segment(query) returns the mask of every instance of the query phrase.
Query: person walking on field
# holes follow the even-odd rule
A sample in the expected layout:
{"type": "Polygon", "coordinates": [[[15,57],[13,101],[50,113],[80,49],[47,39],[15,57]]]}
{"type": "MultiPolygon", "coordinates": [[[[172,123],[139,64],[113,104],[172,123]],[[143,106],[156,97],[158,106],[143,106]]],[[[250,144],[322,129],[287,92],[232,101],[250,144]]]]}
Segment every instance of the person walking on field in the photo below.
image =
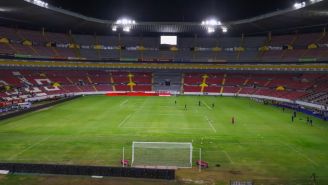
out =
{"type": "Polygon", "coordinates": [[[235,122],[235,117],[233,116],[231,120],[231,122],[234,126],[235,122]]]}

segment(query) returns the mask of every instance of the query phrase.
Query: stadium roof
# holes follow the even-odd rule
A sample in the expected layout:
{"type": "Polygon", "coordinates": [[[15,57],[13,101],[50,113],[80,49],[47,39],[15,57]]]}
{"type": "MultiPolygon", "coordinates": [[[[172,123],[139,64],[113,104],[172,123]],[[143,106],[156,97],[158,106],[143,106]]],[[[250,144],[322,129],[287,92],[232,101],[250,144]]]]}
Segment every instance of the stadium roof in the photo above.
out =
{"type": "MultiPolygon", "coordinates": [[[[0,0],[0,20],[4,26],[15,26],[33,29],[44,27],[49,30],[64,32],[71,30],[75,33],[98,34],[102,34],[106,35],[112,33],[112,27],[116,20],[104,20],[86,16],[49,5],[46,7],[38,6],[24,0],[0,0]]],[[[285,10],[278,11],[255,17],[249,19],[239,20],[228,22],[223,22],[223,25],[227,26],[229,30],[229,35],[239,35],[243,33],[249,35],[263,34],[270,31],[282,34],[297,30],[310,30],[321,29],[328,25],[328,1],[323,0],[316,3],[310,4],[302,8],[297,9],[293,7],[285,10]]],[[[137,23],[131,27],[133,34],[172,33],[177,34],[196,34],[201,35],[206,34],[207,30],[206,26],[201,26],[200,22],[142,22],[142,20],[137,20],[137,23]]]]}

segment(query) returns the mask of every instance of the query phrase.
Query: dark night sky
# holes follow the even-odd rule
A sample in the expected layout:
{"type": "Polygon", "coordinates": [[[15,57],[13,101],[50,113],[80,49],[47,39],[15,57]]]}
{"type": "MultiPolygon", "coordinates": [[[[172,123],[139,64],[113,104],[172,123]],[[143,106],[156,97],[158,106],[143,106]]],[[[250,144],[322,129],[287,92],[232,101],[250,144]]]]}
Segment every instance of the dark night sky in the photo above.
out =
{"type": "Polygon", "coordinates": [[[285,9],[291,7],[295,2],[295,0],[92,0],[44,0],[52,5],[93,17],[104,19],[115,20],[123,16],[133,17],[137,21],[174,21],[199,22],[208,17],[216,17],[222,21],[229,21],[242,19],[251,17],[278,10],[279,9],[285,9]]]}

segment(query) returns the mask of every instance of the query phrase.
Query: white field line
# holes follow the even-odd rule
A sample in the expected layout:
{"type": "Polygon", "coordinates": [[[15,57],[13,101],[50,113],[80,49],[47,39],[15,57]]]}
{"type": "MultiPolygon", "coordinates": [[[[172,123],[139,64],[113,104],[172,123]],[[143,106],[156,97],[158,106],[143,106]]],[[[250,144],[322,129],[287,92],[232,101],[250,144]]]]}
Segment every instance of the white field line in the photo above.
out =
{"type": "Polygon", "coordinates": [[[173,114],[167,113],[169,114],[155,114],[158,116],[184,116],[180,114],[175,114],[171,113],[173,114]]]}
{"type": "Polygon", "coordinates": [[[204,116],[207,121],[208,124],[215,133],[218,131],[214,128],[214,127],[211,121],[212,120],[208,120],[210,119],[206,116],[204,116]]]}
{"type": "Polygon", "coordinates": [[[206,102],[202,101],[201,101],[209,110],[213,110],[206,102]]]}
{"type": "Polygon", "coordinates": [[[281,142],[282,144],[289,148],[296,153],[302,157],[306,159],[310,162],[316,166],[320,166],[319,165],[318,163],[314,161],[306,155],[300,152],[293,147],[288,144],[287,144],[283,142],[281,142]]]}
{"type": "MultiPolygon", "coordinates": [[[[181,109],[181,110],[176,110],[172,111],[174,110],[171,111],[166,109],[161,109],[161,113],[169,114],[170,113],[177,113],[175,114],[180,113],[178,114],[183,113],[187,112],[184,110],[183,109],[182,111],[182,106],[181,109]]],[[[143,112],[144,114],[144,112],[147,113],[156,114],[156,112],[154,112],[154,109],[145,109],[144,107],[143,112]]],[[[193,110],[195,109],[191,109],[189,110],[193,110]]],[[[183,108],[184,109],[184,106],[183,108]]]]}
{"type": "Polygon", "coordinates": [[[176,129],[178,128],[166,127],[124,127],[122,128],[133,129],[167,129],[182,130],[212,130],[209,128],[180,128],[176,129]]]}
{"type": "Polygon", "coordinates": [[[50,138],[52,136],[49,136],[33,144],[21,151],[10,157],[8,160],[12,160],[16,158],[18,156],[29,150],[38,145],[42,143],[43,142],[44,142],[50,138]]]}
{"type": "Polygon", "coordinates": [[[128,115],[122,120],[118,126],[118,127],[122,127],[128,119],[131,119],[129,118],[133,115],[131,114],[128,115]]]}
{"type": "Polygon", "coordinates": [[[138,109],[135,109],[135,111],[133,113],[126,116],[125,119],[122,120],[118,126],[118,127],[122,127],[133,115],[142,110],[143,110],[143,106],[144,107],[146,102],[144,100],[142,104],[138,106],[138,109]]]}
{"type": "Polygon", "coordinates": [[[234,163],[230,155],[224,150],[223,151],[223,152],[227,157],[229,160],[231,164],[235,164],[234,163]]]}
{"type": "Polygon", "coordinates": [[[35,112],[40,112],[48,110],[54,107],[46,107],[48,108],[44,108],[34,111],[35,112]]]}
{"type": "Polygon", "coordinates": [[[119,104],[120,107],[127,103],[129,100],[128,99],[124,101],[119,104]]]}
{"type": "Polygon", "coordinates": [[[138,107],[133,114],[134,114],[140,111],[143,111],[146,103],[146,101],[142,101],[144,102],[140,105],[138,107]]]}
{"type": "MultiPolygon", "coordinates": [[[[158,114],[152,114],[155,116],[181,116],[179,117],[184,116],[183,114],[179,114],[175,113],[176,114],[172,113],[162,113],[158,114]]],[[[188,117],[203,117],[201,115],[195,114],[191,114],[193,115],[188,115],[188,117]]]]}

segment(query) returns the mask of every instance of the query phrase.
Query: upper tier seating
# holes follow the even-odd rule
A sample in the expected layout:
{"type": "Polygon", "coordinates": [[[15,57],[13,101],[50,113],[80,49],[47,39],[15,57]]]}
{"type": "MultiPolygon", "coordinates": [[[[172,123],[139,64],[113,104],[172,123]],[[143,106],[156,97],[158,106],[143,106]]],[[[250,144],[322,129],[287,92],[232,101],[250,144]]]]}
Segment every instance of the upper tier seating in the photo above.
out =
{"type": "Polygon", "coordinates": [[[55,43],[67,44],[70,43],[69,37],[65,34],[59,33],[54,33],[49,32],[45,33],[45,35],[46,39],[47,37],[47,41],[55,43]]]}
{"type": "Polygon", "coordinates": [[[323,44],[328,44],[328,36],[321,33],[297,34],[272,36],[271,40],[264,36],[248,37],[200,37],[190,38],[182,37],[178,39],[177,51],[169,51],[170,48],[163,49],[160,45],[160,39],[156,37],[130,36],[107,36],[68,34],[26,30],[0,27],[0,38],[7,38],[9,42],[3,40],[0,44],[0,54],[17,54],[30,55],[34,57],[57,57],[61,58],[74,57],[80,57],[88,59],[113,59],[117,60],[122,59],[131,59],[135,60],[139,59],[148,60],[166,60],[207,62],[227,60],[232,61],[245,61],[294,62],[300,59],[306,59],[311,58],[319,60],[323,60],[328,59],[328,47],[323,44]],[[320,44],[316,48],[308,49],[310,44],[320,44]],[[137,46],[144,46],[144,51],[136,50],[137,46]],[[22,45],[23,41],[29,41],[33,44],[28,44],[22,45]],[[267,46],[267,49],[259,51],[263,46],[267,46]],[[289,50],[282,50],[289,46],[289,50]],[[100,47],[94,50],[94,46],[100,47]],[[106,50],[99,48],[106,47],[106,50]]]}
{"type": "Polygon", "coordinates": [[[74,42],[80,45],[85,45],[90,46],[96,44],[96,37],[91,35],[73,35],[74,42]]]}
{"type": "Polygon", "coordinates": [[[296,40],[293,45],[296,47],[306,47],[310,44],[315,43],[321,39],[323,35],[322,33],[312,33],[308,34],[300,34],[298,35],[296,40]]]}
{"type": "Polygon", "coordinates": [[[21,39],[17,34],[17,31],[15,29],[3,27],[0,27],[0,38],[7,38],[11,40],[18,41],[22,40],[21,39]]]}
{"type": "Polygon", "coordinates": [[[296,36],[294,35],[284,35],[280,36],[273,36],[270,43],[268,44],[271,46],[281,46],[286,45],[294,43],[293,42],[296,38],[296,36]]]}
{"type": "Polygon", "coordinates": [[[42,31],[36,31],[24,30],[20,30],[19,29],[18,34],[24,41],[26,39],[34,42],[35,43],[40,44],[38,45],[43,45],[47,42],[46,37],[43,36],[41,32],[42,31]]]}

